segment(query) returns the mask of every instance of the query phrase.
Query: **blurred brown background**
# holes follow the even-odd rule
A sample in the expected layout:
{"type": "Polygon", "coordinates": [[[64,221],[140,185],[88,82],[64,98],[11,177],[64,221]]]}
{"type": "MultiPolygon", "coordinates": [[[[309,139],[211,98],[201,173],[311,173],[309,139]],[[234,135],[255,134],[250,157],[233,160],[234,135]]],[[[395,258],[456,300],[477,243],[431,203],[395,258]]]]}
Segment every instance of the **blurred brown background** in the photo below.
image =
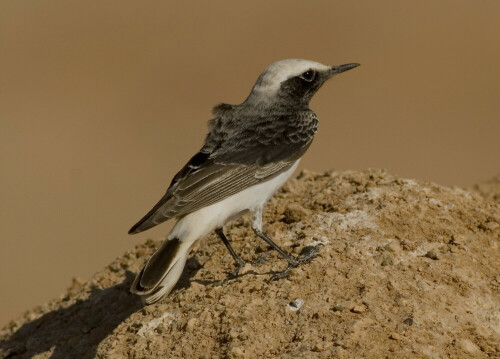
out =
{"type": "Polygon", "coordinates": [[[321,89],[310,105],[321,118],[319,134],[300,166],[312,170],[382,168],[399,175],[451,185],[468,186],[497,174],[500,169],[500,50],[499,1],[314,1],[85,1],[0,1],[0,171],[1,175],[0,326],[32,306],[59,295],[75,276],[86,278],[140,241],[167,233],[168,224],[132,238],[125,232],[160,198],[175,173],[201,146],[212,106],[219,102],[238,103],[245,99],[258,75],[269,63],[286,58],[307,58],[331,65],[359,61],[363,66],[335,78],[321,89]]]}

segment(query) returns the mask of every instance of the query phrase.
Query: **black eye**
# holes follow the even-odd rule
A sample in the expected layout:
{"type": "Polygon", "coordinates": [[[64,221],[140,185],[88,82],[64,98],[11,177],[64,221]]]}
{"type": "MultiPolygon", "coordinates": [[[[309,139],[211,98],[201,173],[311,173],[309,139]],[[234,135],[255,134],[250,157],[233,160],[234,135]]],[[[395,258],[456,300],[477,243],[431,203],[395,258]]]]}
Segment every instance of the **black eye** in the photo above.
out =
{"type": "Polygon", "coordinates": [[[311,70],[309,70],[299,75],[301,76],[299,77],[308,82],[310,82],[314,79],[315,75],[315,71],[311,70]]]}

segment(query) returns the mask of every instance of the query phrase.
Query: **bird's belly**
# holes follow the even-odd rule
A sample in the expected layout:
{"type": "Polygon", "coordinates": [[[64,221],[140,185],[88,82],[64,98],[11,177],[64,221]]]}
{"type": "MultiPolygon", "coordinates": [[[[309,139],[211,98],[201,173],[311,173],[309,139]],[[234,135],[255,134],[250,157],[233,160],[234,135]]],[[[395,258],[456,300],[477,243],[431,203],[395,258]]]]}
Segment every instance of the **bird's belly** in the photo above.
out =
{"type": "Polygon", "coordinates": [[[178,221],[168,236],[170,238],[176,237],[182,240],[195,240],[216,229],[221,227],[227,222],[235,219],[247,212],[262,208],[274,193],[278,189],[288,180],[298,165],[299,161],[298,159],[291,168],[268,181],[252,186],[209,206],[200,209],[185,216],[178,221]]]}

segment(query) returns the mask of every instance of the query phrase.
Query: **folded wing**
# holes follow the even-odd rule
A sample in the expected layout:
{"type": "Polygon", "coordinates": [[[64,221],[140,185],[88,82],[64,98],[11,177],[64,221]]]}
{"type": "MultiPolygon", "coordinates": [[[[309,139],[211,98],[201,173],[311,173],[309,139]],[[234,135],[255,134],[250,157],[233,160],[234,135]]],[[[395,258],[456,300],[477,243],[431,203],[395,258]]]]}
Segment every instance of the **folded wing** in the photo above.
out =
{"type": "MultiPolygon", "coordinates": [[[[310,134],[298,136],[294,133],[292,139],[284,133],[276,132],[269,135],[270,140],[265,143],[250,140],[253,135],[248,131],[241,131],[239,135],[214,146],[209,134],[206,142],[211,144],[211,148],[205,147],[188,162],[174,178],[166,193],[154,207],[136,224],[130,229],[129,233],[139,233],[167,220],[187,214],[222,200],[247,188],[267,180],[289,169],[303,154],[311,144],[314,131],[310,134]]],[[[278,128],[284,128],[278,124],[278,128]]]]}

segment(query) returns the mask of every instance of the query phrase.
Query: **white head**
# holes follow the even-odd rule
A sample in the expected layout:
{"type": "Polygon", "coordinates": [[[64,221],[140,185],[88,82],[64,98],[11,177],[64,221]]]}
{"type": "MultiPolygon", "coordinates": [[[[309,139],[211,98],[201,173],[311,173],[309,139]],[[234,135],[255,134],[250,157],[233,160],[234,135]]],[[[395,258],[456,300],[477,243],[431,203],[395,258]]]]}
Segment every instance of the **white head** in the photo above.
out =
{"type": "Polygon", "coordinates": [[[303,73],[309,70],[315,70],[319,72],[323,72],[328,71],[330,67],[313,61],[298,59],[286,59],[273,63],[266,68],[259,77],[252,91],[253,93],[262,95],[268,97],[272,97],[280,88],[282,82],[292,77],[301,75],[303,73]]]}
{"type": "Polygon", "coordinates": [[[302,98],[308,103],[310,99],[326,80],[336,74],[358,66],[358,64],[349,64],[338,66],[327,66],[317,62],[300,59],[286,59],[274,63],[268,66],[262,73],[257,80],[249,96],[245,102],[260,103],[273,102],[279,99],[283,100],[294,101],[302,98]]]}

